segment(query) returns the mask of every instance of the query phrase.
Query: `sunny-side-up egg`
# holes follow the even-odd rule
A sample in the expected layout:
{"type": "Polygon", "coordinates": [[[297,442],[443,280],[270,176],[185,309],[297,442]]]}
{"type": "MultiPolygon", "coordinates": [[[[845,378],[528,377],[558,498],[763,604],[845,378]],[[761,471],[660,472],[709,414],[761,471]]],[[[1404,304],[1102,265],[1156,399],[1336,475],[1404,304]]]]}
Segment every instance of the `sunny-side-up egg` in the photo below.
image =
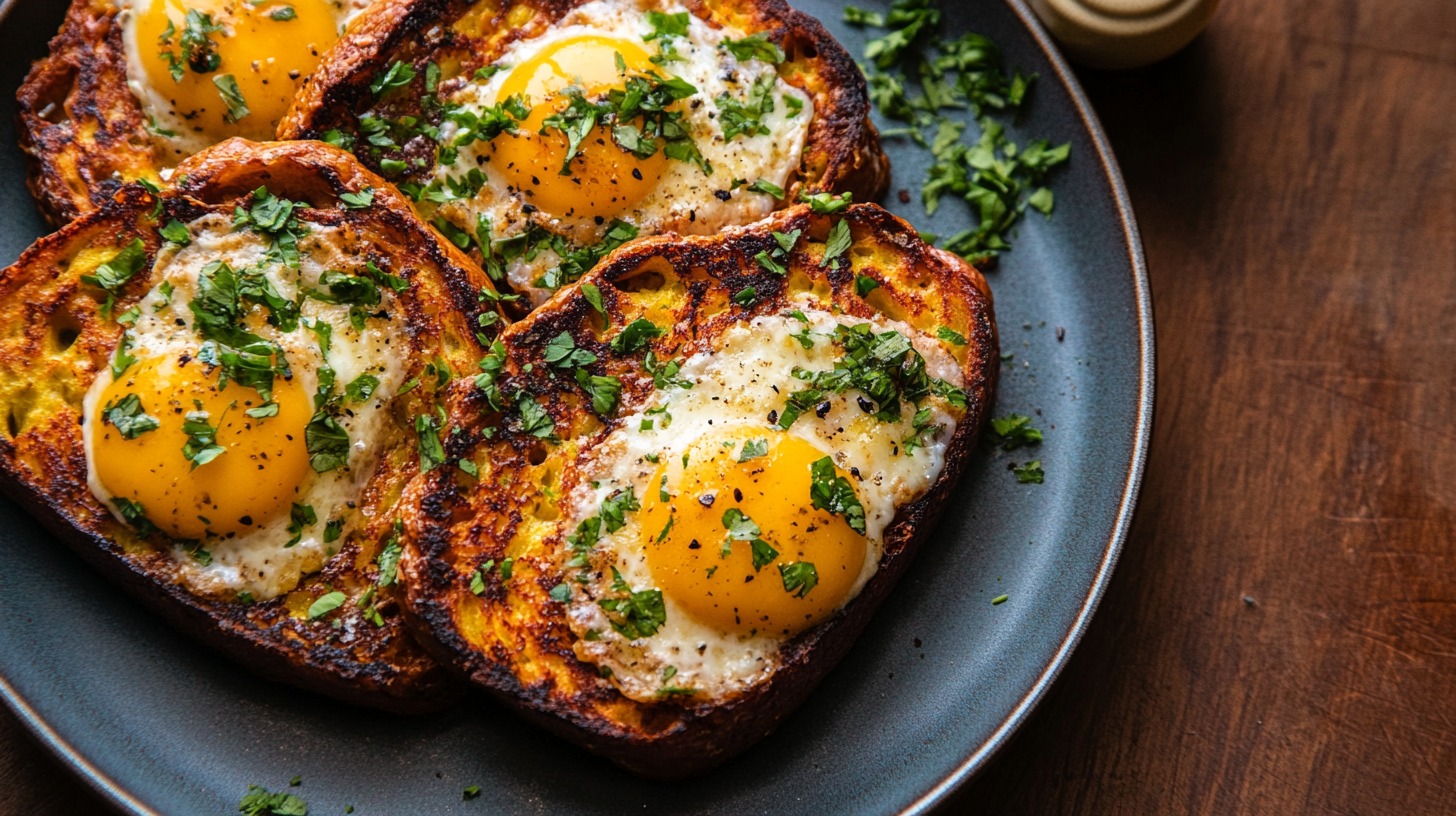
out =
{"type": "Polygon", "coordinates": [[[129,323],[110,369],[103,369],[84,397],[83,426],[90,489],[121,521],[144,530],[154,527],[175,542],[171,550],[179,582],[198,594],[266,600],[294,589],[301,576],[317,571],[359,523],[356,501],[381,454],[397,434],[387,414],[389,399],[405,381],[404,360],[390,319],[398,297],[361,256],[360,239],[346,228],[314,225],[298,240],[298,268],[281,263],[267,236],[233,228],[228,216],[207,215],[187,225],[191,243],[161,249],[153,268],[153,286],[132,312],[118,317],[129,323]]]}
{"type": "Polygon", "coordinates": [[[778,76],[774,46],[754,40],[758,47],[741,47],[745,32],[715,27],[677,6],[647,12],[632,0],[596,0],[576,8],[540,35],[514,43],[490,66],[450,95],[448,102],[479,118],[489,112],[512,117],[514,128],[489,139],[461,138],[469,118],[452,117],[441,127],[442,157],[426,198],[447,221],[471,235],[490,234],[511,285],[538,303],[590,264],[562,262],[583,249],[601,251],[631,237],[671,231],[709,235],[726,226],[754,222],[771,212],[800,159],[814,112],[810,97],[778,76]],[[656,96],[658,113],[617,116],[639,90],[656,96]]]}
{"type": "Polygon", "coordinates": [[[814,309],[806,301],[801,310],[760,317],[727,329],[707,349],[685,359],[673,383],[635,414],[624,417],[598,448],[562,502],[568,530],[577,530],[562,558],[570,594],[567,613],[579,657],[600,667],[626,696],[643,702],[686,694],[697,700],[721,699],[757,684],[777,667],[782,643],[836,613],[859,593],[878,569],[886,529],[901,508],[926,493],[941,472],[958,413],[941,391],[901,402],[898,415],[882,416],[856,388],[826,394],[788,424],[783,416],[789,394],[804,386],[791,372],[830,372],[845,359],[846,343],[836,334],[856,325],[882,338],[880,349],[902,349],[923,359],[925,375],[959,389],[965,383],[959,365],[941,341],[890,319],[871,323],[814,309]]]}
{"type": "Polygon", "coordinates": [[[168,165],[233,135],[258,140],[272,139],[302,80],[313,72],[321,56],[369,0],[121,0],[119,17],[126,51],[128,83],[148,118],[148,128],[168,165]]]}

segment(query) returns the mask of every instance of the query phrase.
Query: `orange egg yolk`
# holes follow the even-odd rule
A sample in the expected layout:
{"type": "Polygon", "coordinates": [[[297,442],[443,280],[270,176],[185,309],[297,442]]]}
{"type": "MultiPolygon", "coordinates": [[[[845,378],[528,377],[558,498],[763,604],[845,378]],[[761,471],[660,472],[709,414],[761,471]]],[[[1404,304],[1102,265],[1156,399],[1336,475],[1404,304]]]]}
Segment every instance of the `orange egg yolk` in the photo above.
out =
{"type": "Polygon", "coordinates": [[[791,636],[826,618],[845,603],[864,565],[868,542],[841,517],[811,506],[812,464],[826,455],[807,441],[774,430],[740,429],[704,436],[688,450],[686,467],[678,460],[662,465],[641,501],[640,520],[647,562],[657,587],[694,618],[725,632],[791,636]],[[792,576],[800,564],[813,564],[818,583],[806,592],[786,590],[783,569],[788,568],[792,576]],[[759,528],[755,537],[778,552],[774,559],[755,568],[749,528],[737,513],[759,528]],[[743,461],[746,444],[765,453],[743,461]],[[729,521],[735,522],[740,535],[731,535],[729,521]]]}
{"type": "Polygon", "coordinates": [[[215,142],[234,136],[270,140],[303,79],[314,71],[322,54],[338,37],[338,18],[327,0],[138,0],[132,4],[138,46],[150,87],[169,101],[175,113],[187,120],[187,127],[215,142]],[[235,83],[239,98],[230,106],[224,92],[231,87],[227,77],[235,83]],[[180,80],[174,77],[174,65],[181,69],[180,80]]]}
{"type": "Polygon", "coordinates": [[[611,218],[629,210],[657,186],[667,161],[661,149],[644,160],[615,144],[608,128],[599,122],[580,144],[578,154],[562,174],[569,147],[568,136],[556,127],[540,133],[547,118],[569,107],[569,98],[561,92],[569,87],[580,88],[588,100],[625,84],[617,63],[618,54],[630,72],[654,72],[648,53],[639,43],[595,35],[564,39],[546,46],[511,70],[501,85],[497,105],[515,95],[525,96],[530,112],[515,134],[505,134],[492,141],[491,164],[529,203],[554,216],[590,215],[611,218]]]}
{"type": "Polygon", "coordinates": [[[278,414],[261,419],[248,416],[245,412],[265,404],[257,390],[233,383],[218,391],[218,374],[194,359],[184,363],[172,356],[144,358],[103,389],[92,417],[92,457],[96,477],[111,495],[139,503],[147,519],[173,538],[197,539],[243,532],[287,511],[297,496],[297,488],[311,469],[303,431],[312,414],[310,399],[300,382],[275,379],[272,395],[278,414]],[[183,426],[189,413],[206,412],[208,424],[217,429],[214,443],[226,449],[210,461],[195,467],[183,453],[189,437],[183,426]],[[139,397],[141,411],[157,420],[156,427],[127,438],[115,424],[103,421],[106,407],[122,403],[130,394],[139,397]]]}

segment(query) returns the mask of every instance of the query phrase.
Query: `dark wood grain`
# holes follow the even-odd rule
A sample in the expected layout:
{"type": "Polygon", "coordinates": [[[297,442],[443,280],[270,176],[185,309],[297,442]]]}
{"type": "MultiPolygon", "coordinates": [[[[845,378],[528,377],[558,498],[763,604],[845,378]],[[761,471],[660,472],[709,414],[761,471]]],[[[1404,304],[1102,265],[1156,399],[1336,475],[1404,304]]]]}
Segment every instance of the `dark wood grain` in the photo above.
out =
{"type": "MultiPolygon", "coordinates": [[[[1158,403],[1154,445],[1134,530],[1105,600],[1082,645],[1039,711],[996,761],[946,811],[1045,814],[1456,813],[1456,400],[1456,3],[1446,0],[1225,0],[1206,35],[1165,64],[1126,74],[1081,73],[1122,163],[1146,243],[1158,321],[1158,403]]],[[[100,805],[0,711],[0,812],[49,815],[98,812],[100,805]]]]}

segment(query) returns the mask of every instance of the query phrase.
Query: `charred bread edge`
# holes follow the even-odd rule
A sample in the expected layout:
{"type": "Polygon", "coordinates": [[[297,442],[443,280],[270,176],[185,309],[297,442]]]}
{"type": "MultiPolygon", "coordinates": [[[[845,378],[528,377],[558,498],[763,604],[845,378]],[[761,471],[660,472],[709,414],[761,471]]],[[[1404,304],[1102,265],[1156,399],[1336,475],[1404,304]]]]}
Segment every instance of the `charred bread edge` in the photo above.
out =
{"type": "Polygon", "coordinates": [[[124,170],[144,167],[155,172],[158,159],[146,129],[142,109],[128,85],[125,49],[115,7],[92,0],[73,0],[46,56],[35,62],[16,93],[18,142],[28,161],[27,184],[46,220],[57,227],[103,204],[126,182],[116,176],[124,170]],[[90,119],[98,124],[93,138],[102,149],[77,145],[76,122],[90,119]],[[72,189],[60,164],[67,159],[75,163],[73,175],[82,188],[72,189]],[[65,114],[59,122],[52,118],[58,106],[65,114]]]}
{"type": "MultiPolygon", "coordinates": [[[[822,177],[809,183],[800,179],[806,192],[851,192],[861,201],[878,199],[889,186],[889,161],[880,146],[878,134],[869,117],[868,85],[853,58],[816,19],[789,6],[784,0],[747,0],[773,41],[781,45],[790,35],[805,39],[813,53],[805,58],[813,64],[829,90],[814,94],[815,112],[806,149],[820,144],[830,160],[822,177]]],[[[445,23],[450,12],[463,8],[459,0],[377,0],[326,53],[318,69],[305,83],[278,129],[280,139],[316,138],[340,121],[353,118],[361,103],[374,99],[369,89],[380,59],[404,44],[421,38],[430,28],[445,23]]],[[[582,3],[569,0],[542,0],[542,10],[558,18],[582,3]]],[[[698,16],[706,16],[708,4],[702,0],[687,0],[686,6],[698,16]]]]}
{"type": "MultiPolygon", "coordinates": [[[[673,779],[697,774],[723,762],[775,730],[841,660],[905,570],[916,548],[928,537],[972,453],[991,411],[999,368],[999,356],[991,293],[980,273],[962,259],[924,244],[909,224],[874,205],[855,205],[845,213],[904,246],[923,246],[921,260],[934,265],[935,275],[964,276],[983,301],[974,314],[977,324],[966,340],[983,354],[978,368],[964,370],[969,407],[948,443],[943,471],[923,497],[901,508],[886,531],[880,567],[860,594],[838,615],[785,643],[781,667],[763,684],[720,706],[684,707],[681,725],[646,739],[603,718],[552,708],[549,691],[524,688],[510,670],[483,660],[454,630],[452,610],[433,597],[423,598],[410,585],[405,612],[408,621],[434,636],[422,639],[444,661],[512,707],[526,719],[637,774],[650,778],[673,779]]],[[[665,236],[623,247],[604,260],[583,281],[604,280],[635,269],[651,244],[672,242],[675,237],[665,236]]],[[[797,216],[786,210],[764,222],[739,230],[736,235],[779,228],[797,216]]],[[[577,286],[561,290],[543,309],[565,306],[568,300],[580,300],[577,286]]],[[[436,576],[449,571],[451,566],[430,558],[424,568],[436,576]]],[[[692,238],[685,240],[703,243],[716,239],[692,238]]]]}

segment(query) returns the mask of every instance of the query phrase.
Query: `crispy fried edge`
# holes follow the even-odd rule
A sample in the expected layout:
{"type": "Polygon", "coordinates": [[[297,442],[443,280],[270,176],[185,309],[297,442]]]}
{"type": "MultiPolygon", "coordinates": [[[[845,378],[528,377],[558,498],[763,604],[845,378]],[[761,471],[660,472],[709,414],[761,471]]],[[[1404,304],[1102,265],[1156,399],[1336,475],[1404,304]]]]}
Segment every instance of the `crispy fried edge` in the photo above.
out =
{"type": "MultiPolygon", "coordinates": [[[[798,176],[813,158],[825,164],[818,176],[795,178],[787,190],[789,203],[801,192],[851,192],[861,201],[878,199],[889,183],[889,162],[869,117],[870,107],[866,83],[854,60],[818,20],[789,6],[784,0],[739,0],[744,9],[735,13],[730,4],[691,0],[686,5],[695,15],[712,21],[731,16],[736,28],[767,32],[790,56],[808,63],[804,73],[816,78],[818,87],[806,88],[802,76],[788,79],[810,94],[816,107],[798,176]]],[[[458,0],[379,0],[356,20],[347,33],[327,52],[314,74],[306,80],[280,125],[279,136],[285,139],[314,138],[349,121],[374,102],[368,85],[400,49],[426,44],[417,58],[427,56],[453,22],[473,7],[458,0]]],[[[587,0],[539,0],[534,4],[548,21],[558,19],[587,0]]],[[[511,4],[497,11],[492,21],[503,27],[511,4]]]]}
{"type": "MultiPolygon", "coordinates": [[[[383,659],[359,663],[325,637],[316,641],[280,608],[284,600],[250,605],[195,596],[168,579],[170,560],[156,551],[134,556],[116,542],[117,534],[130,535],[90,494],[85,480],[86,461],[72,417],[47,417],[36,425],[69,432],[58,446],[32,445],[29,429],[18,439],[0,438],[0,488],[24,506],[83,557],[153,607],[175,625],[269,678],[286,682],[348,702],[404,713],[438,710],[452,703],[461,693],[460,685],[426,654],[394,618],[390,620],[383,659]],[[21,449],[41,466],[36,474],[18,460],[21,449]],[[68,507],[63,495],[79,502],[68,507]]],[[[341,150],[308,143],[256,145],[237,138],[188,160],[188,173],[182,188],[162,196],[166,215],[190,218],[209,212],[231,213],[230,201],[266,182],[280,189],[303,178],[312,204],[324,205],[323,199],[373,186],[377,195],[370,216],[382,216],[387,230],[406,237],[425,265],[440,271],[459,322],[456,333],[470,338],[474,317],[481,309],[474,294],[490,283],[455,248],[441,243],[383,183],[341,150]]],[[[157,201],[152,195],[135,186],[124,188],[116,199],[31,246],[14,265],[0,274],[0,289],[9,289],[32,274],[49,272],[76,240],[106,229],[141,233],[147,243],[149,264],[161,242],[145,218],[157,201]]],[[[109,325],[98,328],[110,338],[88,338],[84,320],[77,343],[96,346],[97,366],[105,366],[118,335],[109,325]]],[[[348,546],[324,568],[337,574],[357,570],[348,546]]],[[[411,327],[434,318],[415,308],[408,315],[411,327]]],[[[130,285],[132,300],[146,291],[138,285],[130,285]]],[[[314,212],[326,221],[327,211],[314,212]]]]}
{"type": "MultiPolygon", "coordinates": [[[[414,482],[406,499],[405,569],[409,620],[431,632],[438,655],[530,720],[640,775],[672,779],[699,773],[728,759],[775,729],[844,655],[907,566],[916,547],[927,538],[968,460],[990,411],[1000,362],[989,287],[978,272],[959,258],[925,244],[908,224],[874,205],[856,205],[843,215],[929,271],[939,297],[964,297],[972,325],[967,333],[967,412],[948,441],[944,470],[926,495],[902,508],[886,531],[881,567],[858,597],[837,616],[790,640],[783,649],[781,667],[764,683],[719,705],[672,701],[642,705],[622,696],[589,665],[576,660],[569,644],[574,639],[555,606],[546,612],[557,616],[545,630],[527,634],[540,654],[561,658],[576,690],[561,690],[553,679],[528,685],[516,674],[509,654],[481,654],[460,633],[455,617],[456,604],[470,592],[458,570],[448,526],[469,512],[469,487],[440,472],[414,482]]],[[[699,267],[716,280],[688,295],[702,303],[707,289],[716,288],[720,295],[749,284],[760,287],[760,298],[750,311],[780,309],[784,279],[757,268],[724,273],[720,260],[738,244],[767,247],[771,230],[811,229],[816,219],[802,206],[718,238],[655,237],[618,250],[585,278],[611,300],[612,281],[629,277],[652,256],[682,248],[673,265],[699,267]]],[[[525,342],[524,354],[532,360],[551,335],[583,325],[591,309],[577,287],[569,287],[502,336],[509,347],[525,342]]],[[[854,274],[847,270],[825,273],[833,287],[832,300],[853,315],[876,311],[853,293],[854,274]]],[[[489,412],[478,393],[464,395],[459,404],[467,411],[489,412]]],[[[517,438],[509,440],[522,460],[532,456],[533,442],[517,438]]],[[[560,424],[560,401],[548,394],[543,402],[560,424]]],[[[486,599],[494,601],[507,590],[487,588],[486,599]]],[[[470,440],[450,453],[468,456],[470,440]]],[[[746,319],[740,312],[709,318],[746,319]]],[[[884,281],[881,288],[900,289],[898,282],[884,281]]]]}
{"type": "Polygon", "coordinates": [[[127,83],[126,57],[117,7],[104,0],[73,0],[57,35],[51,41],[49,54],[34,64],[16,93],[18,142],[28,161],[27,183],[44,217],[56,227],[99,207],[115,195],[124,183],[140,178],[155,178],[160,164],[146,127],[142,109],[127,83]],[[85,133],[81,123],[94,123],[94,133],[85,133]]]}

